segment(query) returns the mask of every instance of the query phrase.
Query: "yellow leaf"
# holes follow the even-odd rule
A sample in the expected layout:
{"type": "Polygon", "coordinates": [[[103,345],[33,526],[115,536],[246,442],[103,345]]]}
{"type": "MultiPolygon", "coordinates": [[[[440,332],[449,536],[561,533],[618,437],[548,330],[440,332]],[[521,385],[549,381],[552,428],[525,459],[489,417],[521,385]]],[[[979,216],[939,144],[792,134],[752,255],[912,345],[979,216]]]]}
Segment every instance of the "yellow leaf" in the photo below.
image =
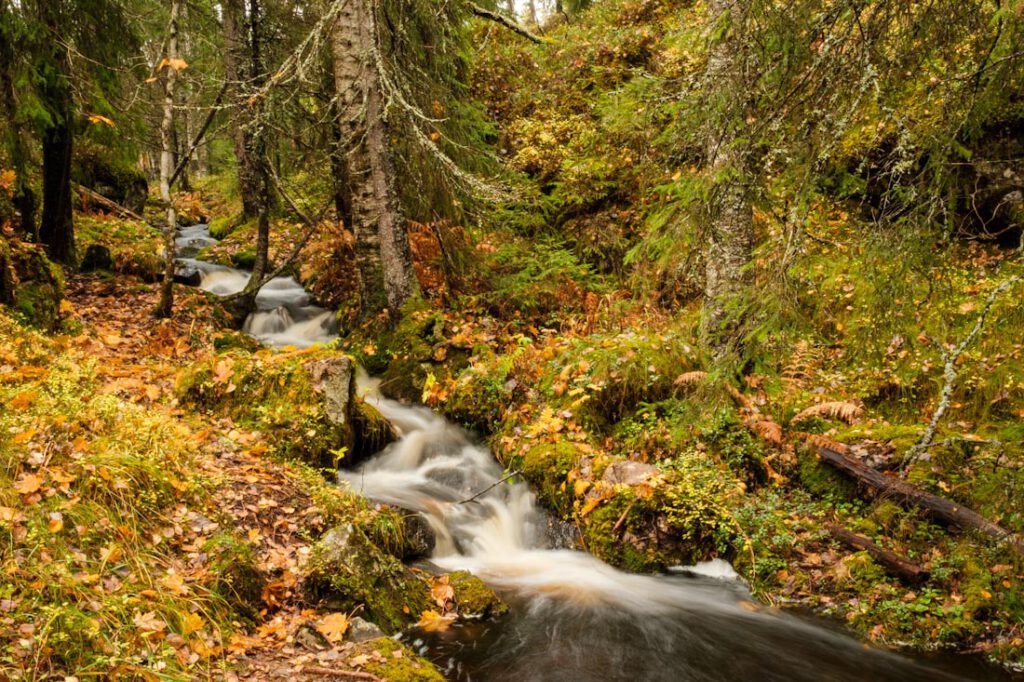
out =
{"type": "Polygon", "coordinates": [[[52,512],[49,514],[48,529],[51,533],[55,533],[59,532],[63,529],[64,525],[62,514],[59,512],[52,512]]]}
{"type": "Polygon", "coordinates": [[[427,632],[441,632],[447,630],[449,626],[455,621],[455,615],[442,615],[432,610],[422,611],[421,618],[416,625],[427,632]]]}
{"type": "Polygon", "coordinates": [[[4,522],[9,523],[13,521],[17,513],[17,511],[13,508],[4,506],[0,506],[0,522],[4,522]]]}
{"type": "Polygon", "coordinates": [[[97,114],[88,114],[88,120],[92,123],[102,123],[110,127],[116,127],[114,121],[107,117],[97,114]]]}
{"type": "Polygon", "coordinates": [[[201,629],[202,629],[205,623],[202,617],[195,613],[188,613],[182,618],[181,629],[183,635],[188,635],[201,629]]]}
{"type": "Polygon", "coordinates": [[[454,602],[454,590],[451,586],[447,575],[443,575],[435,578],[431,582],[431,597],[434,601],[442,610],[447,611],[451,610],[454,602]]]}
{"type": "Polygon", "coordinates": [[[33,474],[25,474],[19,478],[17,482],[13,485],[15,491],[21,494],[26,495],[33,493],[39,490],[44,480],[39,475],[33,474]]]}
{"type": "Polygon", "coordinates": [[[339,612],[326,615],[318,621],[316,626],[318,631],[330,642],[334,643],[342,640],[349,627],[349,619],[347,615],[339,612]]]}
{"type": "Polygon", "coordinates": [[[176,71],[180,71],[189,67],[188,63],[181,59],[176,58],[170,60],[167,64],[176,71]]]}
{"type": "Polygon", "coordinates": [[[166,623],[158,617],[153,610],[144,614],[136,614],[133,619],[133,622],[138,629],[147,632],[162,632],[166,627],[166,623]]]}
{"type": "Polygon", "coordinates": [[[189,589],[185,584],[181,575],[176,572],[169,572],[167,575],[160,579],[160,583],[164,588],[173,593],[180,595],[184,595],[189,593],[189,589]]]}

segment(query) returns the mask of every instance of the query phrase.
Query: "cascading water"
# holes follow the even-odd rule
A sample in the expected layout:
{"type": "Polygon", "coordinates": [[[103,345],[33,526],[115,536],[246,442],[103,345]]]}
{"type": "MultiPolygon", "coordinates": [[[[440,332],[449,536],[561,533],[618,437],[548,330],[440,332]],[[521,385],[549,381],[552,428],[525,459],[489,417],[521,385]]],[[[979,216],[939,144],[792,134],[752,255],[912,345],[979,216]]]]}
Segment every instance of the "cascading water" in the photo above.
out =
{"type": "Polygon", "coordinates": [[[942,671],[894,654],[868,648],[817,623],[758,606],[726,562],[718,561],[678,571],[676,575],[646,576],[623,573],[582,552],[551,547],[545,516],[536,506],[531,492],[524,483],[498,483],[505,474],[489,452],[458,428],[424,407],[411,407],[380,397],[371,385],[365,395],[399,431],[400,439],[355,471],[340,472],[342,482],[367,497],[422,513],[438,535],[431,563],[445,571],[468,570],[484,580],[510,602],[513,612],[496,622],[455,626],[444,633],[421,633],[412,641],[452,679],[498,681],[714,680],[944,680],[1001,677],[1000,673],[979,665],[957,673],[942,671]]]}
{"type": "MultiPolygon", "coordinates": [[[[381,397],[373,384],[363,378],[366,396],[398,430],[401,438],[355,471],[339,472],[341,481],[367,497],[421,513],[433,528],[437,541],[431,563],[443,571],[468,570],[484,580],[511,604],[512,612],[495,622],[460,624],[442,633],[416,633],[410,641],[454,680],[585,682],[625,680],[647,682],[762,680],[914,680],[1005,679],[1003,672],[967,659],[943,659],[941,668],[864,646],[814,621],[757,606],[726,561],[681,568],[671,575],[645,576],[619,572],[588,554],[566,548],[524,483],[502,483],[504,473],[489,451],[472,440],[465,432],[424,407],[410,407],[381,397]]],[[[306,291],[291,277],[268,281],[256,297],[257,310],[245,321],[244,330],[266,345],[306,347],[336,338],[333,313],[312,304],[306,291]]],[[[203,224],[178,231],[179,267],[207,291],[224,296],[243,290],[250,273],[194,259],[200,250],[216,242],[203,224]]]]}
{"type": "MultiPolygon", "coordinates": [[[[312,304],[309,295],[293,277],[278,277],[267,282],[260,290],[256,298],[256,309],[244,323],[243,330],[265,345],[278,348],[288,346],[303,348],[319,343],[327,343],[338,336],[333,312],[312,304]]],[[[220,296],[225,296],[242,291],[248,282],[251,273],[195,259],[201,249],[218,242],[209,235],[208,226],[202,224],[180,229],[176,241],[178,270],[198,272],[200,288],[220,296]]]]}

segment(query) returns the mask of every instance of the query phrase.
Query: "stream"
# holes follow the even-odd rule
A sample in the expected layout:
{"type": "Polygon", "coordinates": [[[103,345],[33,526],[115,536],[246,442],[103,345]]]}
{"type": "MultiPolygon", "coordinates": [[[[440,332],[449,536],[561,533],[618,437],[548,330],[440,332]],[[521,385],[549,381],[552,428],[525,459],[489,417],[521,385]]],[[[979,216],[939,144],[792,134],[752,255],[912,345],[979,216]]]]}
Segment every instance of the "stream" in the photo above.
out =
{"type": "MultiPolygon", "coordinates": [[[[525,483],[501,482],[505,473],[490,451],[464,431],[425,407],[404,405],[379,395],[375,381],[362,377],[361,392],[396,428],[401,438],[353,471],[339,471],[340,483],[369,498],[421,513],[438,538],[429,564],[442,571],[470,570],[510,603],[511,612],[497,621],[457,624],[438,634],[411,630],[402,640],[438,666],[448,679],[462,681],[649,681],[818,680],[880,681],[1003,680],[1011,676],[977,658],[951,655],[911,658],[869,647],[843,634],[828,620],[769,609],[757,603],[726,561],[717,560],[659,575],[637,575],[618,571],[586,553],[574,550],[556,532],[525,483]]],[[[291,277],[271,280],[257,295],[258,310],[247,318],[244,329],[266,345],[306,347],[336,338],[332,312],[313,305],[304,289],[291,277]]],[[[249,276],[246,272],[194,259],[200,249],[214,242],[204,224],[179,230],[180,267],[196,269],[201,288],[222,296],[242,290],[249,276]]]]}

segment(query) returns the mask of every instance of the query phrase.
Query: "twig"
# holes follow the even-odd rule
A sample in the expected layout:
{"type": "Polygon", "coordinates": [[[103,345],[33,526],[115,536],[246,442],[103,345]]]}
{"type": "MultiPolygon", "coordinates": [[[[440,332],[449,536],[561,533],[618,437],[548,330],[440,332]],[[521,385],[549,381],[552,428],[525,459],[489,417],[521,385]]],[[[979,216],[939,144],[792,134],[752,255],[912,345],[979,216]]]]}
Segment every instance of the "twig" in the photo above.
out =
{"type": "Polygon", "coordinates": [[[381,678],[367,672],[338,670],[319,666],[307,666],[301,669],[303,673],[308,674],[346,678],[351,679],[370,680],[376,682],[381,682],[381,678]]]}
{"type": "Polygon", "coordinates": [[[1024,275],[1017,275],[1004,281],[990,293],[972,329],[959,345],[950,351],[934,340],[932,341],[939,349],[945,364],[943,376],[945,381],[940,396],[940,401],[920,441],[907,451],[901,470],[909,468],[932,444],[940,421],[949,407],[956,381],[959,375],[957,364],[962,355],[982,330],[986,319],[999,295],[1021,280],[1024,275]]]}
{"type": "Polygon", "coordinates": [[[471,13],[475,15],[495,22],[524,37],[537,44],[542,44],[546,41],[530,31],[522,25],[510,18],[504,15],[484,8],[475,3],[469,3],[468,7],[471,13]]]}
{"type": "Polygon", "coordinates": [[[254,286],[247,285],[242,291],[221,297],[221,302],[231,302],[255,290],[257,291],[270,281],[283,273],[294,261],[316,231],[320,225],[320,221],[326,213],[329,204],[321,210],[316,220],[309,217],[301,210],[285,190],[273,168],[269,167],[269,174],[277,190],[293,210],[308,227],[306,232],[295,245],[292,250],[280,265],[264,277],[254,286]]]}
{"type": "Polygon", "coordinates": [[[229,82],[225,81],[214,102],[207,117],[191,143],[188,150],[183,156],[177,167],[172,174],[168,182],[168,186],[171,187],[188,164],[192,155],[202,142],[215,116],[219,110],[219,106],[229,86],[229,82]]]}
{"type": "Polygon", "coordinates": [[[463,504],[471,502],[488,492],[502,483],[517,475],[521,474],[520,470],[515,470],[507,475],[471,497],[456,503],[459,504],[463,504]]]}

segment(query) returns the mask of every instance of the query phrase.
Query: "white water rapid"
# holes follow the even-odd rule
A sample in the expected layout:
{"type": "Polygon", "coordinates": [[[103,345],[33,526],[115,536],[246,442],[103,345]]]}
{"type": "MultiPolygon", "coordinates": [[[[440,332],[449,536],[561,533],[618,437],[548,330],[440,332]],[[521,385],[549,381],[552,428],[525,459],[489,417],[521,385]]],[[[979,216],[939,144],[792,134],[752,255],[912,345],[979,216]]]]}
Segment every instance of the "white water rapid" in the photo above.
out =
{"type": "Polygon", "coordinates": [[[757,605],[726,562],[720,560],[679,570],[675,575],[648,576],[623,573],[580,551],[552,548],[546,519],[525,483],[501,482],[505,474],[490,452],[460,429],[424,407],[411,407],[380,397],[372,383],[363,380],[365,396],[396,426],[401,438],[354,471],[340,471],[341,482],[369,498],[419,512],[428,520],[438,538],[430,563],[444,571],[467,570],[481,578],[511,603],[513,612],[496,622],[461,625],[439,634],[414,633],[410,642],[435,662],[451,680],[632,681],[737,680],[953,680],[961,676],[865,646],[818,623],[757,605]]]}
{"type": "MultiPolygon", "coordinates": [[[[277,348],[289,346],[305,348],[318,343],[326,343],[337,337],[337,326],[332,312],[311,303],[310,296],[293,277],[277,277],[266,283],[260,290],[256,299],[257,310],[250,314],[242,328],[266,346],[277,348]]],[[[250,278],[249,272],[203,261],[195,258],[201,249],[217,243],[209,234],[207,225],[201,224],[179,229],[176,246],[179,257],[177,261],[180,272],[196,271],[199,277],[198,287],[215,294],[225,296],[242,291],[250,278]]]]}

